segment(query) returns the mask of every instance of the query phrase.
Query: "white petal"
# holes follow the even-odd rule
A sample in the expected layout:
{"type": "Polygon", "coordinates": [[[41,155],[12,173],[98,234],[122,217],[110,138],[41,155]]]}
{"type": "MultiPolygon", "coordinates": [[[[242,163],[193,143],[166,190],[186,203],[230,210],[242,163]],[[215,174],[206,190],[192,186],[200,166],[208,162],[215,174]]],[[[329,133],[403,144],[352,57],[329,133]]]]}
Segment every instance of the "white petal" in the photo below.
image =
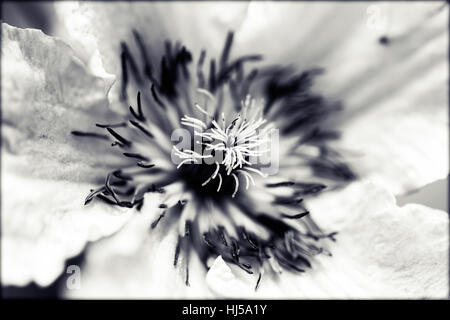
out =
{"type": "MultiPolygon", "coordinates": [[[[392,42],[389,46],[376,48],[370,53],[360,52],[361,57],[354,59],[348,55],[358,67],[359,76],[352,76],[344,86],[337,85],[332,89],[334,98],[341,97],[348,110],[341,119],[343,135],[340,145],[357,152],[361,155],[351,159],[351,163],[359,174],[387,188],[396,195],[412,190],[447,176],[449,170],[448,163],[448,97],[447,93],[448,75],[448,57],[447,8],[440,13],[419,25],[419,29],[412,29],[406,34],[393,35],[392,42]],[[362,63],[363,56],[366,61],[362,63]]],[[[342,79],[340,83],[346,82],[342,79]]]]}
{"type": "Polygon", "coordinates": [[[95,167],[102,167],[107,161],[116,161],[98,155],[103,155],[101,146],[109,147],[108,142],[103,140],[95,141],[97,145],[86,143],[87,138],[77,138],[70,134],[71,130],[95,131],[95,121],[102,123],[111,121],[112,113],[108,110],[106,96],[110,85],[105,79],[92,75],[76,56],[71,48],[61,40],[44,35],[41,31],[29,29],[20,29],[2,23],[2,137],[4,148],[2,152],[16,155],[13,161],[4,164],[8,166],[8,170],[14,170],[21,173],[46,178],[54,178],[78,181],[91,178],[95,167]]]}
{"type": "Polygon", "coordinates": [[[215,263],[208,273],[208,283],[213,291],[220,295],[230,297],[253,297],[276,298],[285,297],[310,298],[445,298],[448,293],[448,216],[445,212],[413,204],[400,207],[396,206],[394,197],[388,192],[368,182],[353,183],[344,190],[333,192],[308,202],[308,206],[319,225],[330,231],[339,231],[336,244],[330,247],[334,257],[319,256],[313,264],[313,268],[300,276],[284,271],[277,280],[268,275],[263,276],[259,289],[255,293],[250,290],[256,284],[256,278],[252,278],[236,269],[233,276],[224,277],[218,276],[218,268],[223,269],[219,262],[215,263]],[[227,284],[223,281],[235,283],[238,287],[247,284],[247,290],[236,291],[227,289],[227,284]]]}
{"type": "Polygon", "coordinates": [[[167,223],[171,218],[168,211],[165,217],[161,219],[156,228],[151,230],[150,226],[163,211],[157,207],[162,201],[159,194],[146,194],[143,207],[139,214],[135,217],[118,233],[112,237],[91,245],[87,250],[86,261],[85,265],[81,267],[81,288],[77,290],[66,290],[65,295],[70,298],[86,298],[117,299],[130,298],[134,299],[149,298],[204,298],[212,295],[205,283],[206,273],[198,258],[191,254],[189,265],[189,279],[190,287],[185,285],[184,253],[180,253],[177,269],[173,266],[175,249],[178,237],[178,228],[173,224],[167,223]]]}
{"type": "Polygon", "coordinates": [[[117,231],[132,216],[133,211],[108,205],[95,201],[86,206],[83,205],[83,200],[89,192],[90,185],[77,183],[24,178],[2,171],[2,283],[6,285],[25,285],[32,281],[42,286],[47,286],[59,276],[63,271],[65,260],[80,253],[88,242],[96,241],[117,231]]]}
{"type": "Polygon", "coordinates": [[[352,164],[361,177],[371,178],[397,195],[422,186],[448,175],[448,97],[447,93],[448,75],[448,6],[441,2],[420,3],[290,3],[256,2],[249,6],[248,15],[236,38],[236,51],[241,52],[249,47],[258,52],[264,52],[267,63],[293,64],[299,68],[324,67],[327,73],[317,78],[316,89],[330,99],[342,101],[346,111],[336,122],[344,135],[340,145],[362,155],[351,159],[352,164]],[[386,35],[390,41],[387,45],[381,45],[378,39],[386,35]]]}
{"type": "Polygon", "coordinates": [[[206,276],[206,282],[210,288],[212,288],[219,296],[224,292],[231,296],[245,296],[251,295],[251,288],[248,284],[243,281],[241,281],[234,275],[232,270],[224,260],[219,255],[215,260],[211,267],[206,276]]]}
{"type": "MultiPolygon", "coordinates": [[[[207,49],[209,58],[218,56],[223,47],[226,34],[229,30],[234,30],[241,24],[245,16],[248,3],[222,2],[178,2],[174,3],[166,2],[119,2],[113,3],[101,2],[55,3],[57,13],[66,23],[66,29],[70,37],[69,41],[87,56],[92,55],[98,49],[106,72],[116,75],[121,75],[120,51],[120,41],[126,42],[137,61],[141,60],[141,56],[132,33],[133,28],[140,33],[145,43],[154,68],[159,68],[164,50],[164,41],[169,40],[173,42],[179,41],[193,53],[196,62],[201,49],[207,49]]],[[[118,83],[112,89],[110,97],[112,103],[116,103],[120,87],[118,83]]],[[[139,68],[144,66],[139,63],[139,68]]]]}

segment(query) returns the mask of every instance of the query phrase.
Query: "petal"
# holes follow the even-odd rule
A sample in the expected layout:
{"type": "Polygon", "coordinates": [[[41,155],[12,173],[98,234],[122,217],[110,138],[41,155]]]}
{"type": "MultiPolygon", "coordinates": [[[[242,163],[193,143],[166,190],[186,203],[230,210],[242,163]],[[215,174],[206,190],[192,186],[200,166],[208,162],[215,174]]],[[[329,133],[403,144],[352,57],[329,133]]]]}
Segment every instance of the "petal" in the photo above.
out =
{"type": "MultiPolygon", "coordinates": [[[[147,46],[147,53],[150,57],[154,68],[159,66],[165,49],[164,40],[181,41],[193,53],[194,57],[198,57],[201,49],[206,48],[210,57],[218,56],[223,46],[223,42],[228,30],[237,28],[245,17],[248,3],[218,2],[191,2],[187,3],[179,2],[174,3],[166,2],[123,2],[117,3],[97,2],[55,3],[57,13],[66,23],[65,27],[70,37],[69,41],[87,58],[98,50],[103,64],[107,72],[117,75],[121,75],[120,42],[124,41],[128,44],[133,55],[136,59],[140,59],[141,55],[134,38],[132,31],[137,29],[147,46]]],[[[115,85],[112,89],[110,96],[112,103],[117,103],[119,85],[115,85]]]]}
{"type": "Polygon", "coordinates": [[[249,6],[248,15],[236,38],[237,51],[250,47],[257,52],[263,52],[267,62],[292,63],[299,68],[323,67],[327,72],[318,78],[315,88],[332,101],[341,100],[345,108],[341,118],[334,120],[344,135],[339,145],[343,151],[350,150],[357,155],[349,160],[360,176],[371,179],[398,195],[420,187],[448,175],[448,116],[447,112],[448,54],[448,6],[443,2],[428,3],[290,3],[256,2],[249,6]],[[388,42],[383,45],[380,40],[384,35],[388,42]]]}
{"type": "Polygon", "coordinates": [[[96,241],[102,237],[110,235],[120,229],[123,224],[133,215],[133,211],[108,205],[95,201],[87,206],[83,206],[83,200],[86,196],[90,186],[86,184],[25,178],[2,171],[2,285],[25,285],[32,281],[42,286],[47,286],[59,276],[63,271],[65,260],[79,254],[89,241],[96,241]]]}
{"type": "Polygon", "coordinates": [[[96,145],[90,145],[83,139],[78,139],[69,133],[73,130],[95,131],[95,122],[111,121],[113,114],[108,110],[106,97],[110,84],[106,79],[95,76],[88,71],[86,67],[74,54],[73,50],[64,42],[56,38],[49,37],[37,30],[16,28],[2,23],[2,124],[3,156],[14,154],[13,161],[5,161],[5,166],[20,173],[45,178],[52,178],[82,181],[93,178],[92,174],[96,167],[102,167],[109,161],[115,164],[115,159],[108,159],[103,156],[101,145],[109,146],[105,141],[99,146],[99,139],[95,139],[96,145]]]}
{"type": "Polygon", "coordinates": [[[129,298],[136,299],[149,298],[153,299],[176,298],[201,298],[210,297],[211,293],[204,281],[206,271],[198,258],[191,254],[189,265],[189,280],[190,286],[185,286],[185,261],[181,253],[178,265],[174,268],[174,257],[178,236],[178,227],[171,222],[179,217],[171,217],[169,211],[154,229],[149,226],[158,218],[162,210],[157,207],[163,201],[160,194],[151,194],[147,193],[140,214],[136,216],[117,234],[89,246],[86,255],[86,262],[81,268],[81,288],[77,290],[66,290],[65,295],[70,298],[119,299],[129,298]]]}
{"type": "Polygon", "coordinates": [[[264,275],[257,291],[253,290],[256,280],[236,269],[229,274],[229,267],[218,259],[208,273],[207,280],[209,286],[216,294],[229,297],[253,297],[276,298],[284,297],[307,298],[445,298],[448,293],[448,216],[445,212],[414,204],[409,204],[399,208],[395,203],[395,198],[387,191],[369,182],[357,182],[342,190],[331,192],[308,203],[308,207],[318,224],[331,231],[339,231],[336,242],[330,249],[334,257],[318,256],[311,269],[300,275],[284,272],[277,279],[269,275],[264,275]],[[248,287],[238,291],[230,289],[227,283],[234,283],[233,287],[248,287]],[[226,272],[217,270],[227,270],[227,277],[219,275],[226,272]]]}
{"type": "MultiPolygon", "coordinates": [[[[349,110],[342,119],[343,139],[339,142],[341,146],[357,151],[360,155],[351,159],[351,164],[361,175],[387,188],[396,195],[415,189],[447,176],[449,170],[448,163],[448,97],[447,93],[448,75],[448,38],[447,27],[448,12],[446,8],[417,26],[410,27],[403,33],[393,33],[391,44],[385,48],[381,46],[371,54],[366,54],[365,68],[357,59],[351,60],[361,66],[360,76],[355,76],[342,87],[336,89],[335,97],[341,96],[349,110]]],[[[433,6],[425,13],[433,12],[433,6]]]]}

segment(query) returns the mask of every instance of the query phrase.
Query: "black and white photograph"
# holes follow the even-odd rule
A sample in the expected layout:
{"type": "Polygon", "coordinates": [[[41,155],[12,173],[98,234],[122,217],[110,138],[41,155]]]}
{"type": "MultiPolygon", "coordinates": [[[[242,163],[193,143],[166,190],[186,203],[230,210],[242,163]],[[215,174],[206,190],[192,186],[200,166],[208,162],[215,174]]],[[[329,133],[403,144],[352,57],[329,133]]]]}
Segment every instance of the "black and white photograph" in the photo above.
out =
{"type": "MultiPolygon", "coordinates": [[[[449,153],[449,1],[43,1],[23,2],[3,1],[1,15],[1,282],[3,299],[128,300],[449,300],[449,231],[448,198],[449,153]]],[[[220,309],[187,305],[177,311],[181,315],[263,316],[272,306],[264,303],[227,306],[220,309]]]]}

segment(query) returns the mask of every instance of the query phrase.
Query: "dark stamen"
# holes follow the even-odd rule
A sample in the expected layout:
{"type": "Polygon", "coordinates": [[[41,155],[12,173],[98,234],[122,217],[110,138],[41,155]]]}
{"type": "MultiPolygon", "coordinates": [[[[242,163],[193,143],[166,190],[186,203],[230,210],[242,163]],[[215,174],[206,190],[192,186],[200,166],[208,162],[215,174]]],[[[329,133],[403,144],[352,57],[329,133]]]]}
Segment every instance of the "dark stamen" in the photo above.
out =
{"type": "Polygon", "coordinates": [[[106,190],[104,186],[103,186],[99,188],[94,190],[91,190],[91,193],[87,196],[85,200],[84,205],[86,205],[91,202],[94,197],[102,192],[106,190]]]}
{"type": "Polygon", "coordinates": [[[149,159],[147,157],[143,156],[140,154],[136,153],[132,153],[124,152],[123,155],[127,157],[134,158],[145,161],[149,161],[149,159]]]}
{"type": "Polygon", "coordinates": [[[72,134],[76,136],[85,137],[97,138],[102,139],[109,140],[108,136],[102,134],[90,132],[75,131],[71,131],[71,135],[72,134]]]}
{"type": "Polygon", "coordinates": [[[151,86],[151,92],[154,99],[157,104],[163,109],[165,109],[165,106],[158,97],[157,94],[155,87],[155,86],[153,83],[151,86]]]}
{"type": "Polygon", "coordinates": [[[205,86],[205,79],[202,68],[206,55],[206,51],[204,50],[202,50],[199,58],[197,66],[197,70],[198,84],[199,88],[204,88],[205,86]]]}
{"type": "Polygon", "coordinates": [[[233,40],[233,32],[229,31],[231,32],[228,32],[224,47],[222,53],[220,60],[220,65],[218,66],[222,69],[225,68],[226,64],[228,60],[232,44],[233,40]]]}
{"type": "Polygon", "coordinates": [[[180,252],[181,241],[181,237],[179,235],[178,238],[175,250],[174,263],[175,268],[177,265],[178,260],[180,252]]]}
{"type": "Polygon", "coordinates": [[[190,286],[189,279],[189,252],[186,252],[186,277],[185,284],[186,286],[190,286]]]}
{"type": "Polygon", "coordinates": [[[256,78],[258,74],[258,69],[253,69],[249,74],[244,80],[241,86],[241,93],[242,91],[244,95],[245,94],[250,91],[250,87],[253,82],[256,78]]]}
{"type": "Polygon", "coordinates": [[[213,92],[215,91],[216,81],[215,59],[211,59],[210,64],[209,81],[209,88],[211,92],[213,92]]]}
{"type": "Polygon", "coordinates": [[[266,187],[270,188],[283,187],[288,186],[292,186],[296,183],[295,182],[289,181],[285,181],[285,182],[266,184],[266,187]]]}
{"type": "Polygon", "coordinates": [[[303,201],[303,199],[302,198],[290,197],[276,197],[274,201],[273,200],[273,204],[284,205],[293,205],[295,206],[303,201]]]}
{"type": "Polygon", "coordinates": [[[232,239],[231,244],[232,244],[231,248],[231,252],[233,259],[237,262],[239,262],[239,255],[240,249],[238,244],[236,240],[237,239],[232,239]]]}
{"type": "Polygon", "coordinates": [[[256,292],[258,288],[262,277],[262,273],[259,273],[259,274],[255,288],[255,290],[256,292]]]}
{"type": "Polygon", "coordinates": [[[141,54],[141,57],[144,62],[144,73],[153,83],[156,79],[153,76],[152,64],[148,54],[147,49],[139,33],[135,30],[132,30],[133,34],[141,54]]]}
{"type": "Polygon", "coordinates": [[[154,137],[152,133],[147,129],[142,126],[142,125],[137,122],[133,120],[129,120],[131,124],[137,128],[141,131],[146,135],[151,138],[153,138],[154,137]]]}
{"type": "Polygon", "coordinates": [[[120,96],[121,100],[125,101],[127,98],[127,94],[128,76],[128,72],[126,60],[126,56],[125,52],[121,52],[121,61],[122,75],[122,79],[121,94],[120,96]]]}
{"type": "Polygon", "coordinates": [[[133,178],[132,177],[128,175],[124,175],[121,170],[117,170],[113,172],[113,175],[117,178],[123,180],[133,180],[133,178]]]}
{"type": "Polygon", "coordinates": [[[98,124],[97,122],[96,126],[101,128],[105,128],[104,129],[109,127],[112,128],[126,127],[126,122],[120,122],[122,123],[112,124],[98,124]]]}
{"type": "Polygon", "coordinates": [[[98,198],[106,203],[110,205],[118,205],[118,203],[114,201],[102,194],[98,194],[97,197],[98,198]]]}
{"type": "Polygon", "coordinates": [[[124,138],[115,131],[112,129],[108,127],[109,128],[106,128],[109,133],[118,140],[119,140],[119,142],[126,146],[131,146],[132,142],[124,138]]]}
{"type": "Polygon", "coordinates": [[[106,190],[109,192],[116,202],[118,204],[120,204],[120,202],[116,194],[110,185],[110,181],[112,174],[113,173],[109,173],[106,178],[105,185],[106,190]]]}
{"type": "Polygon", "coordinates": [[[300,186],[301,188],[300,190],[296,190],[295,194],[300,196],[312,194],[315,194],[325,189],[326,187],[325,185],[321,184],[302,184],[296,183],[296,186],[300,186]]]}
{"type": "Polygon", "coordinates": [[[164,212],[151,224],[151,228],[153,229],[157,226],[160,221],[165,215],[166,211],[162,211],[164,212]]]}
{"type": "Polygon", "coordinates": [[[143,114],[141,100],[141,95],[140,91],[138,91],[137,96],[138,112],[138,113],[141,118],[141,119],[145,120],[145,118],[143,114]]]}
{"type": "Polygon", "coordinates": [[[144,164],[143,162],[139,162],[136,164],[140,167],[145,168],[151,168],[155,166],[154,164],[144,164]]]}
{"type": "Polygon", "coordinates": [[[138,84],[142,84],[143,82],[138,69],[136,62],[133,57],[126,43],[125,42],[121,42],[121,45],[122,53],[125,57],[125,63],[128,62],[130,66],[136,81],[138,84]]]}
{"type": "Polygon", "coordinates": [[[191,230],[191,226],[192,222],[189,220],[188,219],[185,223],[185,237],[189,237],[191,230]]]}
{"type": "Polygon", "coordinates": [[[223,226],[219,226],[217,231],[218,235],[222,242],[225,246],[228,246],[225,235],[225,231],[226,232],[224,227],[223,226]]]}
{"type": "Polygon", "coordinates": [[[262,55],[248,55],[237,59],[231,63],[225,68],[220,71],[220,73],[217,78],[217,83],[221,84],[227,80],[229,79],[231,73],[235,70],[240,68],[243,64],[243,63],[251,61],[258,61],[262,59],[262,55]]]}
{"type": "Polygon", "coordinates": [[[306,211],[298,214],[292,215],[282,214],[282,217],[290,219],[299,219],[309,214],[309,211],[306,211]]]}
{"type": "Polygon", "coordinates": [[[208,233],[204,233],[203,235],[203,239],[206,244],[211,248],[214,249],[215,247],[209,239],[208,237],[208,233]]]}

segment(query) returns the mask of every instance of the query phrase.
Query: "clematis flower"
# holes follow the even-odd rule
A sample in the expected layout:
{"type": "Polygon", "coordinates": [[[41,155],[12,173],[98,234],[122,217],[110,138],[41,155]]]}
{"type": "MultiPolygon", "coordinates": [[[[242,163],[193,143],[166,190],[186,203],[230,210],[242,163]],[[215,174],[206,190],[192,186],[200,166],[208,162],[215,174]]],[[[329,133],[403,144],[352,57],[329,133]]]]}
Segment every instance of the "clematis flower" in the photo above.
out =
{"type": "Polygon", "coordinates": [[[2,25],[2,161],[2,284],[23,286],[32,281],[45,287],[63,272],[65,260],[87,250],[80,289],[65,291],[68,297],[347,297],[445,297],[448,290],[448,213],[415,204],[397,207],[395,197],[448,175],[447,62],[447,8],[445,4],[291,3],[135,3],[57,3],[66,39],[52,38],[38,31],[2,25]],[[275,172],[261,164],[275,153],[275,172]],[[173,139],[176,132],[189,135],[181,146],[173,139]],[[271,143],[277,131],[280,139],[271,143]]]}

